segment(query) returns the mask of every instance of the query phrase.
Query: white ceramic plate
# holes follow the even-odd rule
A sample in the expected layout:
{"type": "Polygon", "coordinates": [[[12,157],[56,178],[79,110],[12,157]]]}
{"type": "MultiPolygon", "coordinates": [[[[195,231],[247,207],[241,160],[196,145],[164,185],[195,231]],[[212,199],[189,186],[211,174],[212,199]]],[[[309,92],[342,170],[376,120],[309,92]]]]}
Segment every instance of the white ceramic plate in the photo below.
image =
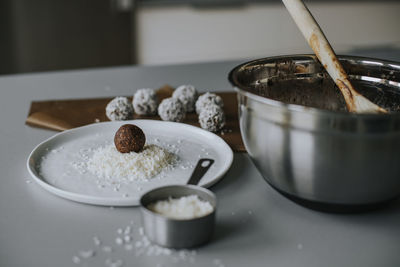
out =
{"type": "Polygon", "coordinates": [[[55,135],[37,146],[30,154],[27,163],[28,171],[36,182],[46,190],[61,197],[78,202],[97,205],[122,206],[131,206],[138,205],[140,197],[144,192],[160,186],[175,184],[185,184],[189,178],[199,158],[213,158],[215,162],[199,183],[200,186],[209,187],[221,179],[231,166],[233,159],[233,152],[223,139],[212,133],[190,125],[179,123],[150,120],[135,120],[133,121],[107,122],[94,124],[65,131],[55,135]],[[120,126],[128,123],[135,124],[143,130],[146,136],[146,144],[156,144],[174,153],[180,158],[173,170],[168,170],[146,181],[137,181],[115,184],[103,183],[101,178],[88,171],[86,164],[96,148],[112,144],[115,133],[120,126]]]}

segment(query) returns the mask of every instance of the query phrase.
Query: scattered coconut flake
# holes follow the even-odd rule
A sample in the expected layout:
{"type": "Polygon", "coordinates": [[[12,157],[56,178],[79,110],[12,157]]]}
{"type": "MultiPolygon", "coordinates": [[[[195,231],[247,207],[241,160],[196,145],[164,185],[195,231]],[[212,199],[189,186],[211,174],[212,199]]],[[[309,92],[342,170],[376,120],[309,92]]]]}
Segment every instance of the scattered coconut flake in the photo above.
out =
{"type": "Polygon", "coordinates": [[[132,250],[133,249],[133,245],[131,244],[125,244],[124,247],[126,250],[132,250]]]}
{"type": "MultiPolygon", "coordinates": [[[[129,226],[127,226],[124,231],[124,234],[127,235],[131,233],[131,227],[129,226]]],[[[132,220],[131,222],[133,222],[132,220]]]]}
{"type": "Polygon", "coordinates": [[[123,266],[123,261],[118,259],[117,260],[107,259],[105,263],[107,266],[112,267],[119,267],[123,266]]]}
{"type": "Polygon", "coordinates": [[[215,266],[220,267],[225,267],[225,266],[220,259],[214,259],[213,262],[215,266]]]}
{"type": "MultiPolygon", "coordinates": [[[[167,248],[154,244],[152,244],[145,234],[143,227],[138,227],[134,229],[137,231],[132,231],[132,225],[137,223],[131,220],[128,226],[118,228],[115,234],[116,242],[122,245],[115,247],[116,255],[124,252],[137,257],[168,257],[161,259],[165,260],[169,259],[171,263],[175,263],[184,262],[188,264],[196,261],[195,255],[198,253],[194,250],[176,250],[167,248]],[[132,243],[132,239],[136,239],[136,242],[132,243]]],[[[104,246],[99,249],[98,248],[101,244],[99,236],[93,236],[94,248],[86,251],[82,251],[78,252],[78,255],[73,257],[73,261],[77,264],[82,264],[82,260],[97,256],[102,253],[104,258],[105,253],[109,253],[114,251],[114,248],[110,246],[104,246]]],[[[105,263],[107,267],[120,267],[124,266],[124,262],[120,259],[113,259],[109,256],[113,254],[107,254],[105,263]]],[[[208,262],[207,266],[212,266],[211,262],[208,262]]],[[[220,265],[217,267],[221,267],[224,265],[220,265]]]]}
{"type": "Polygon", "coordinates": [[[144,235],[144,231],[143,227],[139,227],[138,232],[139,230],[139,234],[143,236],[144,235]]]}
{"type": "Polygon", "coordinates": [[[79,264],[80,264],[81,260],[78,256],[73,256],[72,261],[74,262],[72,263],[79,264]]]}
{"type": "Polygon", "coordinates": [[[79,254],[82,258],[87,258],[85,259],[93,257],[95,254],[96,253],[92,250],[88,250],[86,251],[80,251],[79,254]]]}
{"type": "Polygon", "coordinates": [[[116,244],[118,245],[122,245],[123,243],[123,239],[119,237],[118,236],[115,240],[116,244]]]}
{"type": "Polygon", "coordinates": [[[104,252],[108,252],[109,253],[113,251],[112,247],[108,246],[103,246],[102,249],[104,252]]]}
{"type": "Polygon", "coordinates": [[[101,241],[100,240],[96,235],[93,239],[94,243],[96,246],[100,246],[101,245],[101,241]]]}
{"type": "Polygon", "coordinates": [[[125,236],[124,237],[124,241],[129,243],[130,241],[131,243],[131,236],[127,235],[125,236]]]}

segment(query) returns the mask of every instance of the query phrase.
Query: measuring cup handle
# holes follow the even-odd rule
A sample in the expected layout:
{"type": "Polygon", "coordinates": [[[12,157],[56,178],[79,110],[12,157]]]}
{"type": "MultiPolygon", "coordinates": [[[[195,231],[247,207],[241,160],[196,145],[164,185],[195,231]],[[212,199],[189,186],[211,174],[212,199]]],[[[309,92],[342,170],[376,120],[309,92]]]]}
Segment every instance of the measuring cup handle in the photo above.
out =
{"type": "Polygon", "coordinates": [[[192,185],[197,185],[201,179],[211,166],[214,162],[214,160],[212,159],[204,158],[199,160],[189,180],[187,184],[192,185]]]}

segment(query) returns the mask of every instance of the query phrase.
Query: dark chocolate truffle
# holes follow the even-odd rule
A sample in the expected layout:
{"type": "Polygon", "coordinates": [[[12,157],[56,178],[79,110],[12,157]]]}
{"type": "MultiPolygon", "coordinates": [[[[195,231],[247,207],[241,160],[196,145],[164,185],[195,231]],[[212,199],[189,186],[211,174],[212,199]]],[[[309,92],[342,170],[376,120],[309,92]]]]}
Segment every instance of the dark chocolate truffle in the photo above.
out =
{"type": "Polygon", "coordinates": [[[116,133],[114,138],[114,142],[117,150],[122,153],[136,152],[140,152],[143,148],[145,144],[146,139],[144,133],[138,126],[130,124],[125,124],[120,127],[116,133]]]}

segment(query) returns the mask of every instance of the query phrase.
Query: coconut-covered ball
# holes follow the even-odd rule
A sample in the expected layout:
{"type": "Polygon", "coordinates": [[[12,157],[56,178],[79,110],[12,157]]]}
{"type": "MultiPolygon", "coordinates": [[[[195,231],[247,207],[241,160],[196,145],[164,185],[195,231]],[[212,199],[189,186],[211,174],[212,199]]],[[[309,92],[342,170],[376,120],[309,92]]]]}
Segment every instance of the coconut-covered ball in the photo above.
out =
{"type": "Polygon", "coordinates": [[[155,92],[153,89],[145,88],[144,89],[140,89],[134,94],[133,101],[133,106],[135,113],[139,114],[140,115],[153,115],[155,114],[157,110],[158,100],[155,92]]]}
{"type": "Polygon", "coordinates": [[[221,129],[222,129],[225,124],[225,115],[223,110],[220,106],[213,104],[211,104],[202,109],[199,115],[199,121],[200,125],[202,128],[212,132],[215,132],[221,129]]]}
{"type": "Polygon", "coordinates": [[[196,109],[196,113],[198,114],[206,107],[210,105],[216,105],[220,107],[222,109],[224,105],[221,97],[213,93],[210,93],[208,92],[204,94],[200,96],[199,96],[195,104],[196,109]]]}
{"type": "Polygon", "coordinates": [[[120,127],[116,133],[114,139],[114,143],[116,147],[117,150],[122,153],[136,152],[140,152],[143,148],[145,144],[146,139],[144,133],[138,126],[131,124],[125,124],[120,127]]]}
{"type": "Polygon", "coordinates": [[[184,119],[185,115],[185,108],[182,102],[178,99],[171,97],[163,100],[158,107],[158,113],[162,120],[167,121],[181,122],[184,119]]]}
{"type": "Polygon", "coordinates": [[[198,95],[197,91],[193,85],[181,85],[173,92],[172,97],[179,99],[183,104],[184,105],[187,112],[193,112],[195,109],[195,103],[197,99],[198,95]]]}
{"type": "Polygon", "coordinates": [[[132,118],[133,114],[133,107],[131,102],[125,97],[116,97],[107,104],[106,109],[106,116],[112,121],[127,120],[132,118]]]}

